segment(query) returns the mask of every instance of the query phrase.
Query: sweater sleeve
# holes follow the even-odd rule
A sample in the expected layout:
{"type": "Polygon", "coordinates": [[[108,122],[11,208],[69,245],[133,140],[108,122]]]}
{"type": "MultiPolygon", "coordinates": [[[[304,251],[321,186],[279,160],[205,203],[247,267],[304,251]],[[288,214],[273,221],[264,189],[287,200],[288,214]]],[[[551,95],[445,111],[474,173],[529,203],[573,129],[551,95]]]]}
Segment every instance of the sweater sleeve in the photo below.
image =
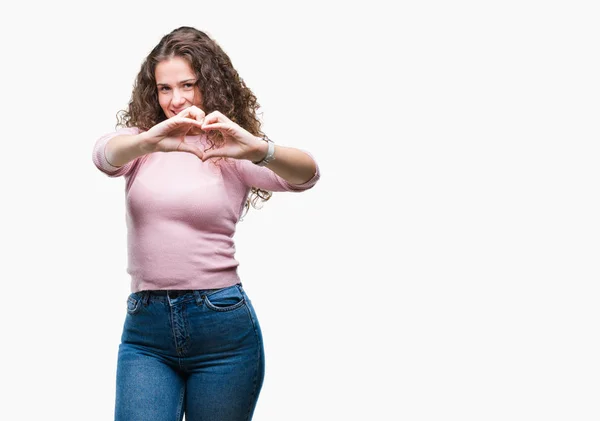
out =
{"type": "Polygon", "coordinates": [[[136,161],[141,158],[137,158],[120,167],[116,167],[112,165],[107,161],[105,151],[106,146],[109,140],[119,135],[131,135],[140,134],[140,129],[133,127],[125,127],[104,135],[96,140],[93,150],[92,158],[93,162],[98,169],[111,177],[116,177],[128,174],[135,165],[136,161]]]}
{"type": "Polygon", "coordinates": [[[308,151],[301,150],[311,156],[315,162],[316,170],[311,179],[302,184],[292,184],[287,181],[266,167],[261,167],[254,164],[247,160],[235,160],[235,169],[243,183],[250,187],[255,187],[266,190],[277,192],[285,191],[298,192],[304,191],[313,187],[320,178],[320,169],[314,158],[308,151]]]}

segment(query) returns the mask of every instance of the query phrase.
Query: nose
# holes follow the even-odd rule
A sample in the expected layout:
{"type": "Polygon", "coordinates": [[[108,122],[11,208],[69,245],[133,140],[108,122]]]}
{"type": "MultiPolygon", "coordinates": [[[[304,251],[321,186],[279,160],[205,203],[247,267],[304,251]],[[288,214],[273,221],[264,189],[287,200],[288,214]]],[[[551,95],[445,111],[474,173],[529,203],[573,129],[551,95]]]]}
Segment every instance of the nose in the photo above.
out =
{"type": "Polygon", "coordinates": [[[173,94],[172,101],[173,105],[178,107],[179,106],[183,105],[185,102],[185,98],[180,90],[176,88],[176,89],[173,90],[173,94]]]}

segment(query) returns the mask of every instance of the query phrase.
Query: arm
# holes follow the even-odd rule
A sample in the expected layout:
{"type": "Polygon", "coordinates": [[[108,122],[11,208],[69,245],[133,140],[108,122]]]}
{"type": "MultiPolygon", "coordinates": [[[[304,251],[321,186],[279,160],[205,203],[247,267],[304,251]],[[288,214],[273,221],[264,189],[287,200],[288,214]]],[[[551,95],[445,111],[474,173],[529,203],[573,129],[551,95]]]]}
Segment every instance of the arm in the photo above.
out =
{"type": "Polygon", "coordinates": [[[92,159],[97,168],[109,176],[114,177],[127,175],[137,160],[135,159],[118,167],[109,162],[106,155],[106,149],[107,145],[113,138],[122,137],[131,137],[140,133],[138,128],[133,127],[121,128],[113,132],[105,134],[98,139],[96,141],[93,148],[92,159]]]}
{"type": "Polygon", "coordinates": [[[111,138],[101,138],[96,144],[95,159],[102,168],[108,165],[107,171],[117,171],[122,167],[139,157],[155,151],[169,152],[174,151],[191,153],[202,159],[202,152],[197,146],[185,143],[185,136],[195,127],[201,126],[200,122],[192,118],[181,117],[183,113],[158,123],[147,131],[141,132],[136,128],[121,129],[122,133],[107,135],[111,138]]]}
{"type": "MultiPolygon", "coordinates": [[[[313,177],[317,171],[317,167],[315,162],[311,156],[304,152],[295,148],[275,145],[274,160],[265,166],[291,184],[300,185],[305,183],[313,177]]],[[[256,163],[266,156],[268,144],[261,139],[256,144],[255,152],[246,159],[256,163]]]]}
{"type": "MultiPolygon", "coordinates": [[[[267,155],[268,143],[249,132],[218,111],[214,111],[203,118],[202,131],[218,130],[222,134],[224,141],[222,146],[204,152],[203,161],[215,157],[229,157],[245,161],[258,162],[267,155]]],[[[279,146],[275,146],[274,159],[266,167],[291,185],[303,185],[312,180],[318,173],[318,168],[316,163],[310,155],[296,148],[279,146]]],[[[193,114],[195,106],[188,109],[193,114]]]]}
{"type": "Polygon", "coordinates": [[[105,157],[109,164],[115,167],[120,167],[135,159],[148,153],[149,152],[146,148],[143,133],[135,135],[119,135],[114,137],[109,140],[105,147],[105,157]]]}

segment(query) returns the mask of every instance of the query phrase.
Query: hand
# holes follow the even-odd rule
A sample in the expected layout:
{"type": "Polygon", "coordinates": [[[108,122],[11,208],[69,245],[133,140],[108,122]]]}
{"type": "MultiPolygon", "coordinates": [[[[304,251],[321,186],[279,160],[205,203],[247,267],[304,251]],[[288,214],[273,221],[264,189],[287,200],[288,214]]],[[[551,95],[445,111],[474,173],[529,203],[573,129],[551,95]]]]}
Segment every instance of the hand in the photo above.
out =
{"type": "Polygon", "coordinates": [[[145,149],[149,152],[154,152],[158,151],[165,152],[178,151],[191,153],[202,159],[204,155],[203,150],[195,144],[189,143],[185,143],[185,136],[193,134],[198,131],[201,131],[202,122],[205,115],[204,111],[194,106],[192,106],[180,112],[179,114],[157,124],[144,133],[143,132],[145,149]]]}
{"type": "Polygon", "coordinates": [[[229,157],[239,159],[247,159],[253,161],[258,161],[263,158],[266,152],[261,152],[264,142],[232,121],[227,117],[218,111],[214,111],[204,117],[201,128],[205,131],[214,130],[218,130],[222,135],[224,142],[221,146],[205,151],[202,161],[215,157],[229,157]]]}

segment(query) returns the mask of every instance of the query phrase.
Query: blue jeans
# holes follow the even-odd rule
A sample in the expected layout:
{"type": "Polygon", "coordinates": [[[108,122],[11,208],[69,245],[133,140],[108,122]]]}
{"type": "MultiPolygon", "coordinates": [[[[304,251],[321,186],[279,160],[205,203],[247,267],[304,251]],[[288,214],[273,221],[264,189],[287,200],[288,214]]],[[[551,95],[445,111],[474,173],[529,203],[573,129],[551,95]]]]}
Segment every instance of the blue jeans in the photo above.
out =
{"type": "Polygon", "coordinates": [[[241,284],[214,290],[198,290],[160,295],[154,291],[143,291],[130,294],[127,301],[127,312],[118,353],[115,416],[115,421],[181,421],[185,412],[186,421],[250,421],[264,380],[265,366],[262,334],[254,309],[241,284]]]}

